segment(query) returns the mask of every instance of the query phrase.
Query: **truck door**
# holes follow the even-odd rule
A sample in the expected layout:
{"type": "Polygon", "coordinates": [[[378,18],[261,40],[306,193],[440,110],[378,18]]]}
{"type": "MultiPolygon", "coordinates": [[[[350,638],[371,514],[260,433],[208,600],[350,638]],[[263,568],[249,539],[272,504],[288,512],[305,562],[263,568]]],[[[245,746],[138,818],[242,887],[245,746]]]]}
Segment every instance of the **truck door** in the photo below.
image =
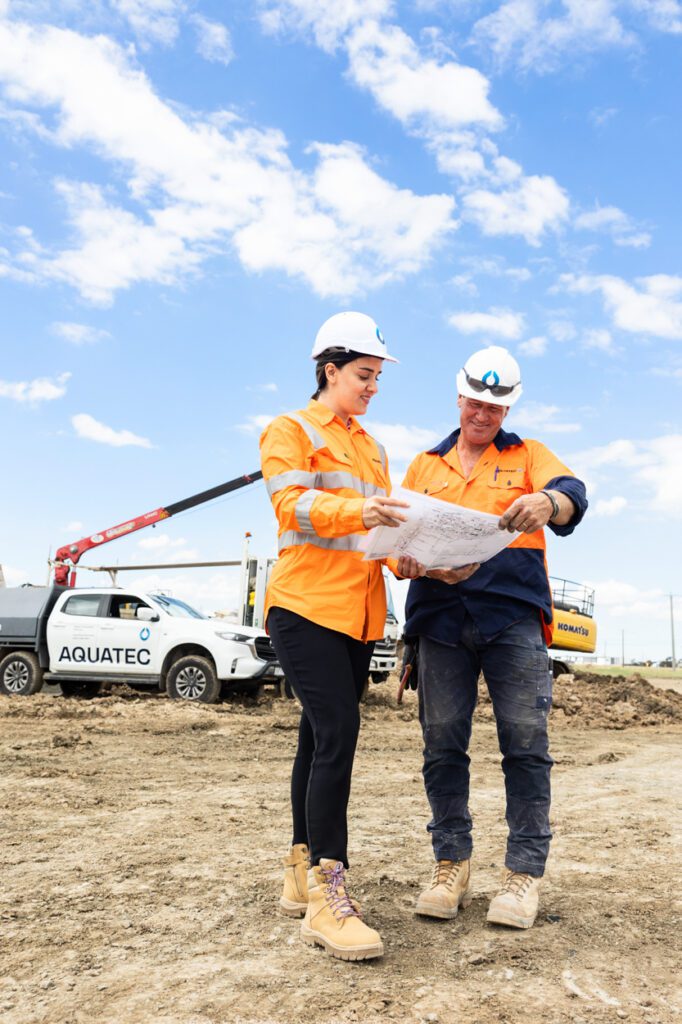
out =
{"type": "Polygon", "coordinates": [[[85,593],[71,593],[64,602],[53,610],[48,620],[47,637],[51,672],[76,673],[97,673],[97,626],[101,606],[104,599],[101,594],[85,593]]]}
{"type": "Polygon", "coordinates": [[[144,620],[137,617],[139,609],[148,609],[158,616],[158,611],[136,595],[122,593],[110,595],[102,617],[98,621],[98,636],[102,659],[106,659],[107,664],[100,667],[104,670],[125,675],[153,675],[159,672],[157,655],[161,631],[161,622],[144,620]]]}

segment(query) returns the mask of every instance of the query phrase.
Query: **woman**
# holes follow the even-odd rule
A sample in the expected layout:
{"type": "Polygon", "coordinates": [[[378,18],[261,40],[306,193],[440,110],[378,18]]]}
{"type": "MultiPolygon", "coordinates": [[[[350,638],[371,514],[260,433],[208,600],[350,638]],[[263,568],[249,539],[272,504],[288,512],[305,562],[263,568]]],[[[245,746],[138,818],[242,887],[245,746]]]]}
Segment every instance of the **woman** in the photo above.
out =
{"type": "MultiPolygon", "coordinates": [[[[388,497],[390,486],[385,451],[357,422],[376,392],[384,361],[393,362],[376,323],[363,313],[347,312],[330,317],[319,329],[311,355],[316,361],[317,389],[306,409],[275,418],[261,437],[262,469],[279,523],[279,557],[271,577],[266,598],[266,621],[279,661],[303,709],[291,783],[293,842],[286,859],[281,909],[290,916],[303,916],[301,938],[344,960],[361,960],[383,954],[380,935],[362,921],[359,905],[348,894],[344,872],[348,866],[346,815],[359,722],[359,701],[367,679],[374,641],[383,637],[386,609],[381,563],[364,561],[359,545],[365,531],[377,525],[398,526],[406,503],[388,497]]],[[[396,567],[402,576],[416,575],[416,563],[406,558],[396,567]]]]}

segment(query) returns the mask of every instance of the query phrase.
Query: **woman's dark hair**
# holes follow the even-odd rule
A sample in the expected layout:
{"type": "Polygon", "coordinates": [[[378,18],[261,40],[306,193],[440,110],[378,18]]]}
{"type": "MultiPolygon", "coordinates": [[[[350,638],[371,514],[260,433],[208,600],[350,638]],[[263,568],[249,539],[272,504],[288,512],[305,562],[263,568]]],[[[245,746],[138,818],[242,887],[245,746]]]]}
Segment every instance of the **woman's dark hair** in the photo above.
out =
{"type": "Polygon", "coordinates": [[[332,363],[339,368],[361,357],[361,353],[347,350],[344,348],[330,348],[323,351],[316,359],[316,372],[317,389],[311,397],[318,400],[320,394],[327,386],[327,380],[325,371],[325,367],[328,363],[332,363]]]}

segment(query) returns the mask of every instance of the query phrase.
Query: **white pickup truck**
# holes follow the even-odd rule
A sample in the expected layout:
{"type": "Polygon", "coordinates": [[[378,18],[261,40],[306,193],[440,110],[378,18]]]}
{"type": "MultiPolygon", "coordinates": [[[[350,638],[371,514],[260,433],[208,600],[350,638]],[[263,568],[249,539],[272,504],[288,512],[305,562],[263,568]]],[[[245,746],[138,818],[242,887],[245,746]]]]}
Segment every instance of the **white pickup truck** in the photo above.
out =
{"type": "Polygon", "coordinates": [[[268,636],[263,630],[208,618],[178,599],[131,589],[79,589],[31,586],[0,589],[0,695],[29,695],[40,691],[44,681],[60,684],[64,696],[95,696],[103,683],[115,681],[164,689],[170,697],[209,703],[217,701],[224,683],[257,684],[281,680],[282,672],[268,636]]]}

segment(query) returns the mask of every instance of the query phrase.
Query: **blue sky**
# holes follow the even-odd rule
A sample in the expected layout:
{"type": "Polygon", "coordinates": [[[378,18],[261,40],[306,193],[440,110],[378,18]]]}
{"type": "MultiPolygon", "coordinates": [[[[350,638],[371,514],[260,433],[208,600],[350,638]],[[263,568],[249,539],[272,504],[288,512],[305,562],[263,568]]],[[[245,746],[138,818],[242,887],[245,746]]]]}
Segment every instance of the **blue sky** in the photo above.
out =
{"type": "MultiPolygon", "coordinates": [[[[589,483],[591,512],[573,538],[549,541],[550,571],[596,587],[600,653],[620,654],[622,630],[628,658],[670,654],[668,593],[680,593],[682,317],[679,186],[682,5],[678,0],[360,0],[209,3],[189,0],[0,0],[0,432],[3,455],[0,557],[9,584],[44,581],[48,550],[258,467],[258,432],[272,415],[305,404],[314,384],[309,352],[318,324],[339,309],[356,308],[374,315],[400,365],[388,367],[366,424],[388,447],[396,483],[413,454],[450,432],[456,420],[455,375],[468,353],[486,343],[506,344],[523,366],[524,394],[506,424],[547,444],[589,483]]],[[[275,522],[261,485],[86,556],[87,564],[239,558],[246,529],[258,554],[274,553],[275,522]]],[[[129,575],[126,580],[160,585],[210,611],[236,604],[237,574],[229,570],[129,575]]]]}

